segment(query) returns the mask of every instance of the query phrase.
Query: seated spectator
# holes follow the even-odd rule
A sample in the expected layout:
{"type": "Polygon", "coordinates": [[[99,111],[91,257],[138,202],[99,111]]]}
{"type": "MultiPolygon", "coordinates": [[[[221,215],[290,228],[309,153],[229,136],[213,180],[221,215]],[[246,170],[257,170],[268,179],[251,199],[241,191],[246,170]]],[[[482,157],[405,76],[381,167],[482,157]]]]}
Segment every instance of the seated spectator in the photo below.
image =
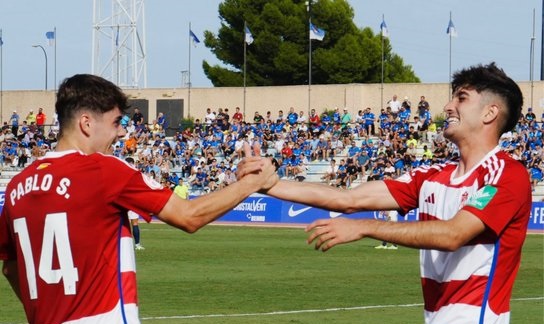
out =
{"type": "Polygon", "coordinates": [[[330,151],[329,156],[333,157],[338,155],[341,154],[344,148],[344,144],[343,143],[339,138],[338,136],[333,136],[333,137],[330,143],[330,151]]]}
{"type": "Polygon", "coordinates": [[[336,173],[336,177],[335,186],[347,189],[347,166],[344,159],[341,159],[336,173]]]}
{"type": "Polygon", "coordinates": [[[537,185],[540,182],[544,179],[544,162],[538,158],[533,161],[532,162],[529,166],[529,170],[531,181],[532,191],[534,192],[537,185]]]}
{"type": "Polygon", "coordinates": [[[353,158],[348,158],[347,161],[346,174],[347,172],[346,187],[349,188],[354,181],[358,178],[359,169],[354,162],[353,158]]]}
{"type": "Polygon", "coordinates": [[[330,164],[326,169],[323,175],[320,179],[324,182],[328,184],[332,184],[332,181],[336,179],[336,175],[338,170],[338,167],[335,159],[331,159],[330,164]]]}
{"type": "Polygon", "coordinates": [[[201,190],[199,191],[204,191],[208,184],[207,181],[207,176],[203,171],[202,167],[198,167],[196,172],[194,178],[190,179],[190,182],[191,188],[195,188],[201,190]]]}
{"type": "Polygon", "coordinates": [[[129,155],[131,156],[135,154],[138,148],[138,145],[137,140],[133,132],[129,135],[129,137],[124,143],[124,154],[125,156],[129,155]]]}

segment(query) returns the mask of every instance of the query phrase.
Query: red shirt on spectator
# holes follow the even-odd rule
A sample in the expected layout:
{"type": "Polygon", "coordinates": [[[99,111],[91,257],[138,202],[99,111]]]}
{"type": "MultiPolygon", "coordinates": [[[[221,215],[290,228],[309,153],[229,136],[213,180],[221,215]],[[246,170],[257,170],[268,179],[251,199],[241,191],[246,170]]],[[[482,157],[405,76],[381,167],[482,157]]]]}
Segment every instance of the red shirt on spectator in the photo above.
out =
{"type": "Polygon", "coordinates": [[[283,149],[281,151],[282,156],[286,157],[290,157],[293,153],[291,148],[287,145],[285,145],[283,149]]]}
{"type": "Polygon", "coordinates": [[[46,120],[46,116],[43,112],[43,109],[41,108],[39,108],[39,111],[36,116],[36,125],[40,126],[44,125],[46,120]]]}

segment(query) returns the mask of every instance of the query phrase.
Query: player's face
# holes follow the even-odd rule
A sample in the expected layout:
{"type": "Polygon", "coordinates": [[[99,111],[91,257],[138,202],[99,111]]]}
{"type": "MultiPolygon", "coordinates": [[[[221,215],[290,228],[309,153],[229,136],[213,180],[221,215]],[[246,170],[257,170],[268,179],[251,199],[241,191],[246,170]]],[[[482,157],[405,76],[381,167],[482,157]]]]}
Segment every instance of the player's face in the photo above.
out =
{"type": "Polygon", "coordinates": [[[445,116],[447,123],[447,127],[444,131],[444,136],[454,142],[458,141],[461,138],[466,136],[474,138],[474,133],[481,128],[481,115],[483,107],[482,100],[482,95],[477,92],[477,91],[464,88],[460,88],[453,94],[453,98],[451,100],[444,108],[445,116]]]}
{"type": "Polygon", "coordinates": [[[116,107],[116,108],[101,115],[94,116],[93,125],[91,133],[92,145],[92,153],[99,152],[105,154],[111,154],[111,148],[119,138],[124,136],[126,133],[120,122],[122,118],[121,110],[116,107]]]}

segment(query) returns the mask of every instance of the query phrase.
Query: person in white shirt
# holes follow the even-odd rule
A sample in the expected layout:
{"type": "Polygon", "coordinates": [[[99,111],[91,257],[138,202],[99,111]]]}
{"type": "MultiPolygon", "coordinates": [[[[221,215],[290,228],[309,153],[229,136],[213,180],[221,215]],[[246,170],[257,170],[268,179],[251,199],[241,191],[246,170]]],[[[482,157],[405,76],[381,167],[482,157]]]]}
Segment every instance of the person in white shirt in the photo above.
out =
{"type": "Polygon", "coordinates": [[[392,98],[387,104],[391,109],[391,113],[392,113],[395,118],[402,104],[397,98],[397,97],[396,93],[392,98]]]}

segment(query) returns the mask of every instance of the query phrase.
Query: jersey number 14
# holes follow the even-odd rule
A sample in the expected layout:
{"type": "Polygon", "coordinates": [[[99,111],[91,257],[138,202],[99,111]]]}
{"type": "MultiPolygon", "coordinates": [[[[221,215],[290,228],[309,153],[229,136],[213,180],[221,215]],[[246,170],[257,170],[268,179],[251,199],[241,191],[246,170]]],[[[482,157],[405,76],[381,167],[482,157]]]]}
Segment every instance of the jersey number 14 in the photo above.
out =
{"type": "MultiPolygon", "coordinates": [[[[74,267],[68,232],[67,219],[66,213],[53,213],[46,215],[44,229],[42,247],[40,255],[38,272],[41,279],[50,284],[57,284],[63,279],[64,291],[65,295],[76,295],[76,284],[78,280],[78,269],[74,267]],[[59,269],[53,269],[53,256],[54,248],[56,248],[59,264],[59,269]]],[[[19,218],[14,220],[14,231],[18,234],[19,242],[22,252],[25,264],[27,281],[30,295],[30,299],[37,299],[38,297],[36,274],[33,255],[26,220],[25,218],[19,218]]]]}

